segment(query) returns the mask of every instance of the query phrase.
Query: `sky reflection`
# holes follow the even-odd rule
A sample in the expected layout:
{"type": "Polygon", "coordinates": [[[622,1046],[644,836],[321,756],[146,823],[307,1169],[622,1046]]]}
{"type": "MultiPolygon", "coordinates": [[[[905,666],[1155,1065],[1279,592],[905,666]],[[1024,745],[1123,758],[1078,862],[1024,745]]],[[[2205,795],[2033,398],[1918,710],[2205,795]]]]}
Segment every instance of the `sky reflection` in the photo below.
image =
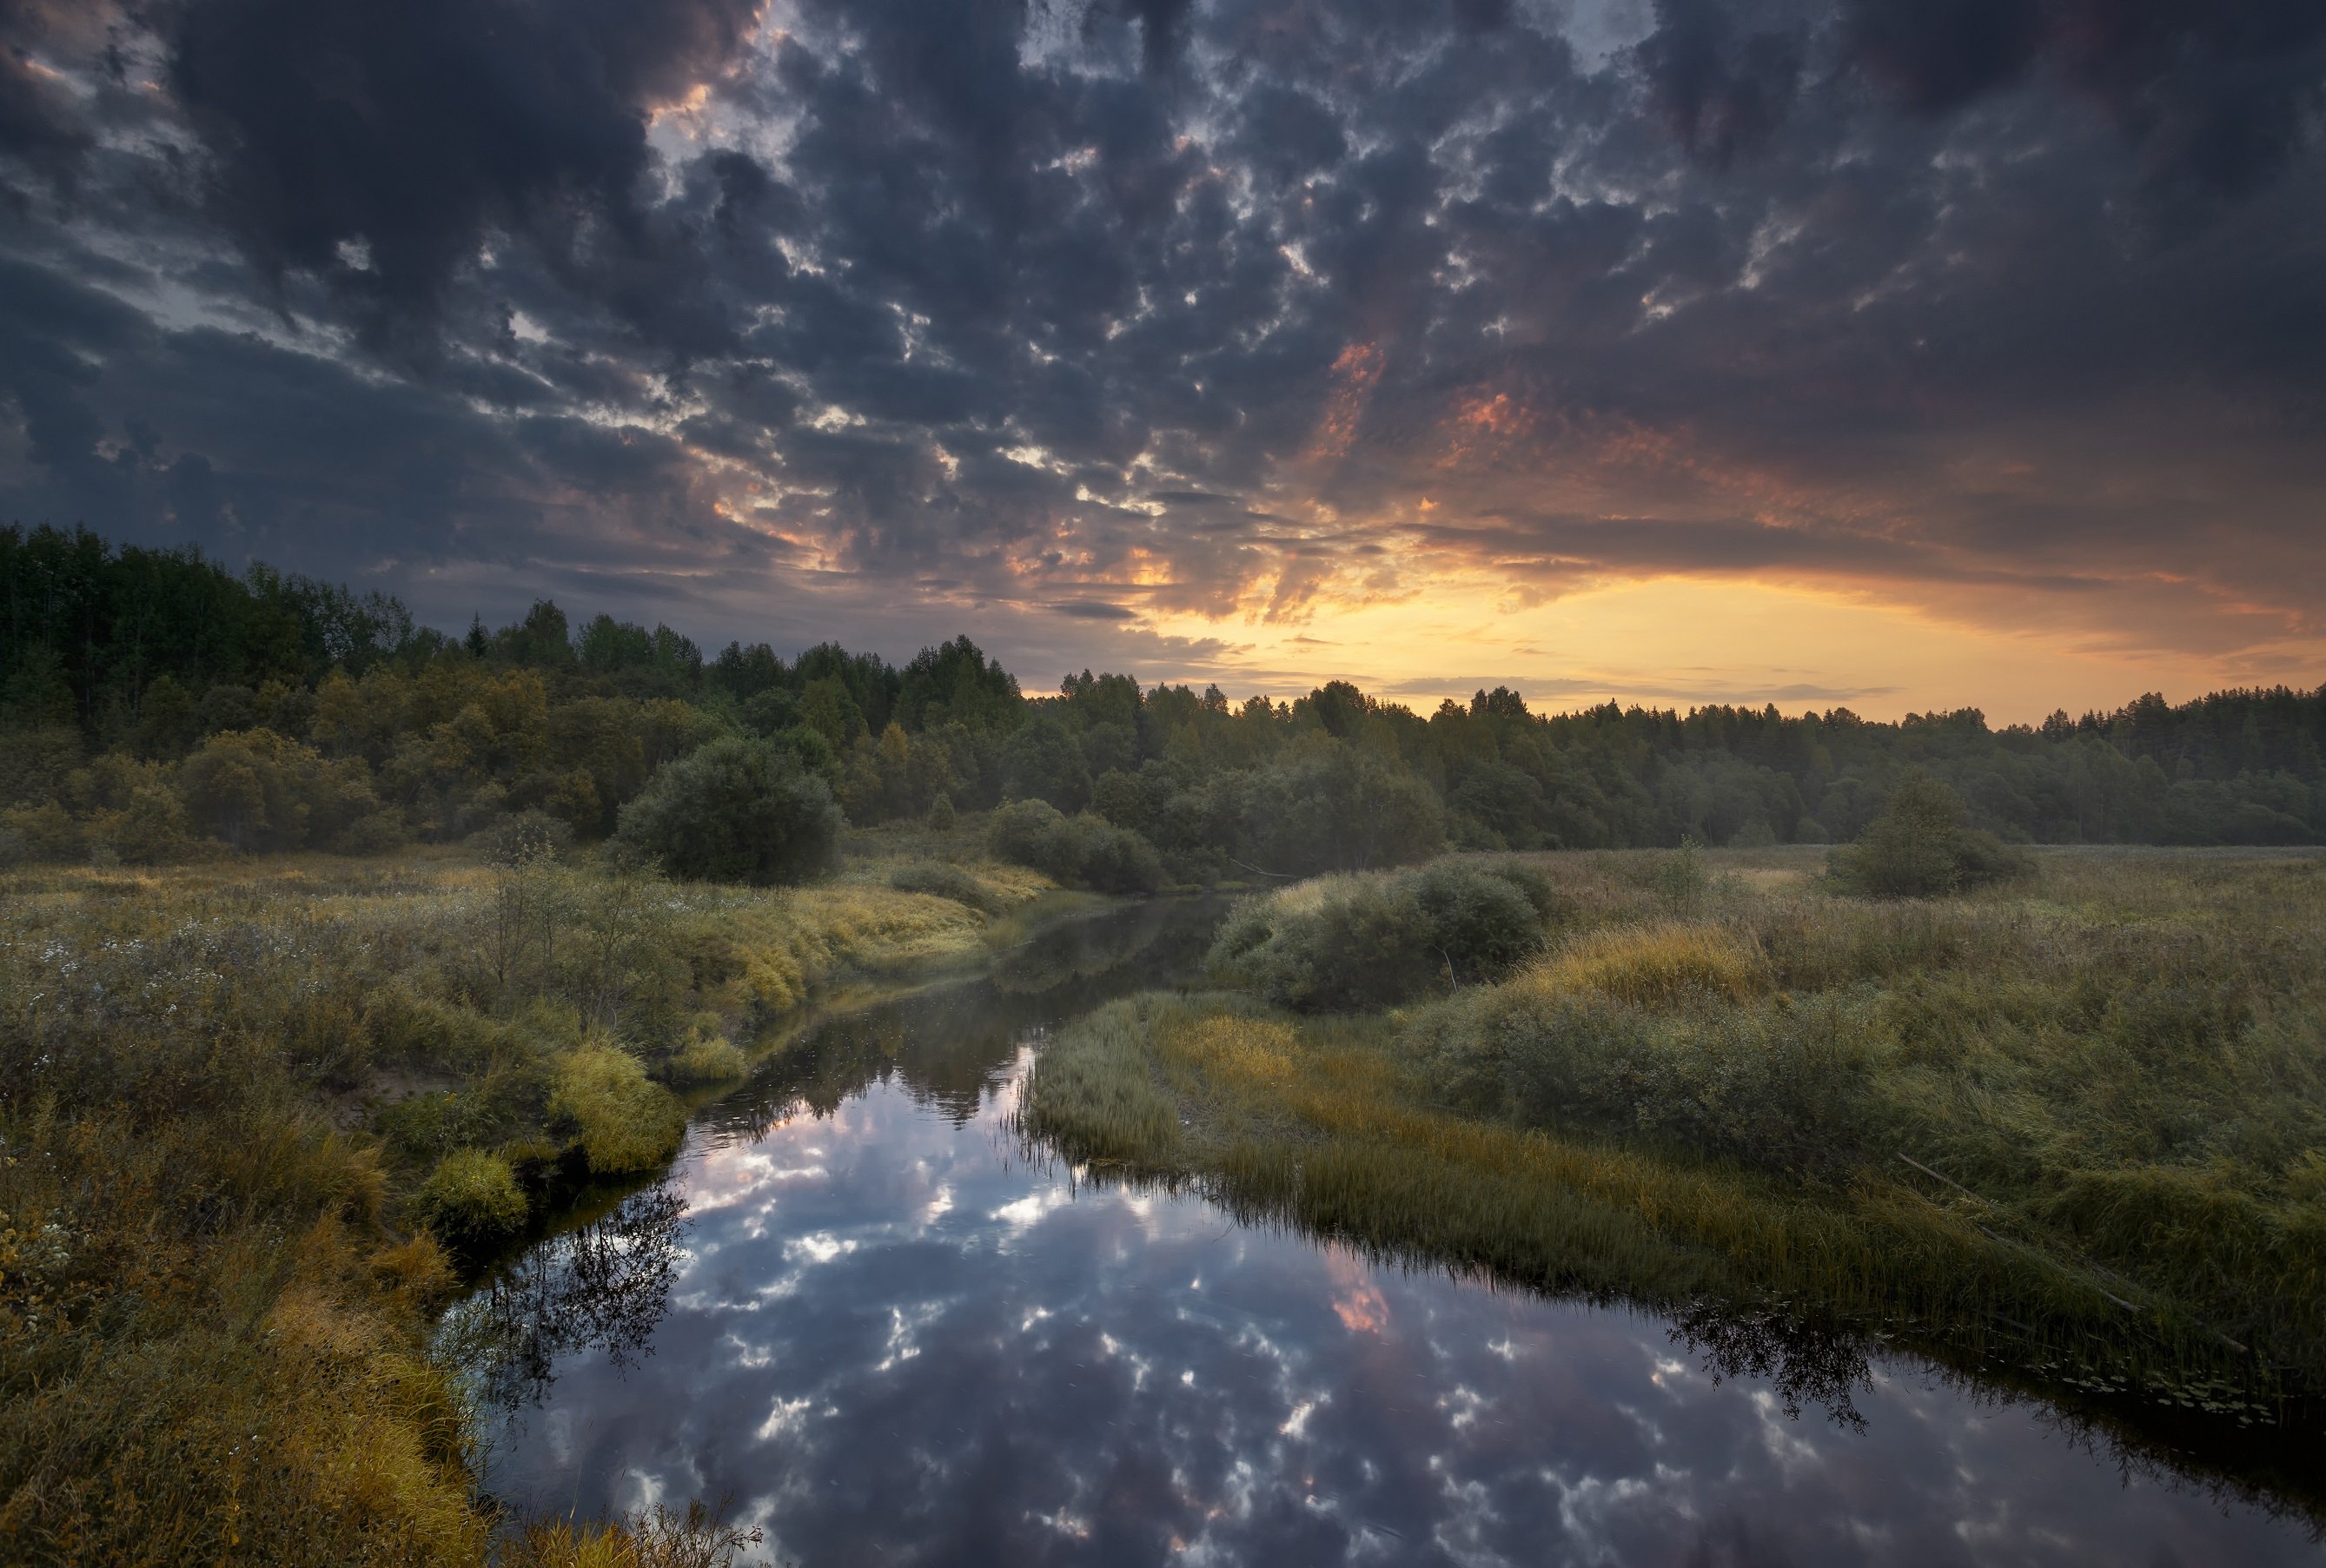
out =
{"type": "Polygon", "coordinates": [[[526,1508],[591,1511],[731,1495],[734,1517],[765,1526],[775,1558],[819,1563],[2268,1563],[2314,1561],[2304,1527],[2120,1471],[2022,1406],[1986,1405],[1909,1362],[1876,1363],[1852,1397],[1862,1425],[1812,1405],[1796,1418],[1768,1378],[1716,1376],[1666,1321],[1398,1271],[1298,1236],[1242,1227],[1202,1201],[1086,1185],[1026,1158],[1006,1124],[1032,1026],[981,1066],[977,1112],[963,1120],[959,1056],[944,1095],[915,1084],[911,1063],[968,1015],[941,997],[902,1011],[881,1053],[904,1062],[827,1114],[768,1115],[764,1088],[738,1097],[756,1109],[700,1122],[674,1180],[692,1205],[668,1304],[647,1360],[623,1369],[600,1350],[563,1355],[540,1406],[517,1410],[498,1432],[488,1484],[526,1508]]]}

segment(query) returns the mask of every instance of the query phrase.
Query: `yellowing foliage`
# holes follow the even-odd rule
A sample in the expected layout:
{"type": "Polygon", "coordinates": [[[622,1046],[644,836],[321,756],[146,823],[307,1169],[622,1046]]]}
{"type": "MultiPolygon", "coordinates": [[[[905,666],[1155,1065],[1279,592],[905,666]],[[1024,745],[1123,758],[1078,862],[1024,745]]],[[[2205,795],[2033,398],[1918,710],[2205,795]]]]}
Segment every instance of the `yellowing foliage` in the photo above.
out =
{"type": "Polygon", "coordinates": [[[1586,933],[1523,971],[1511,982],[1514,986],[1550,992],[1596,991],[1642,1007],[1667,1007],[1695,993],[1726,1001],[1741,1001],[1769,989],[1766,967],[1756,951],[1733,932],[1717,925],[1666,923],[1645,925],[1605,928],[1586,933]]]}

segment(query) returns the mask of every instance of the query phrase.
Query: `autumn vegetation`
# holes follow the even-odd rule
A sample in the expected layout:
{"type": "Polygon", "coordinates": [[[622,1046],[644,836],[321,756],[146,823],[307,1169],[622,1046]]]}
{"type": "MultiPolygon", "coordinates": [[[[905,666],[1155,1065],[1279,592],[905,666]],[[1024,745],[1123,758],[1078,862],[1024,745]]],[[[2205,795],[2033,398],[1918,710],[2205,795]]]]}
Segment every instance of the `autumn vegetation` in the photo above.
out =
{"type": "Polygon", "coordinates": [[[1683,1313],[1700,1303],[1805,1322],[1865,1348],[1905,1343],[1954,1366],[2061,1396],[2202,1415],[2243,1431],[2315,1406],[2326,1369],[2326,865],[2316,857],[2054,850],[1975,886],[1954,876],[1930,896],[1868,896],[1856,889],[1886,842],[1929,864],[1950,843],[1948,803],[1924,790],[1831,870],[1800,851],[1715,852],[1676,877],[1672,852],[1463,860],[1256,895],[1226,920],[1212,954],[1214,992],[1123,1000],[1062,1032],[1036,1063],[1024,1123],[1097,1175],[1191,1183],[1238,1211],[1295,1222],[1397,1257],[1683,1313]],[[1464,966],[1420,892],[1428,876],[1468,885],[1486,933],[1464,966]],[[1477,897],[1499,883],[1524,898],[1477,897]]]}
{"type": "Polygon", "coordinates": [[[384,596],[47,529],[8,528],[0,539],[0,1549],[8,1562],[711,1562],[740,1542],[710,1517],[501,1521],[476,1498],[461,1381],[425,1348],[447,1295],[593,1188],[661,1168],[694,1102],[746,1074],[771,1021],[849,978],[979,961],[1043,899],[1234,884],[1253,891],[1219,933],[1210,996],[1119,1004],[1062,1035],[1037,1072],[1028,1126],[1075,1150],[1412,1254],[1665,1304],[1698,1292],[1810,1303],[1854,1322],[1903,1322],[1925,1342],[2000,1344],[2059,1377],[2131,1378],[2244,1411],[2326,1377],[2318,862],[2031,851],[2031,843],[2308,844],[2326,835],[2326,692],[2245,692],[1996,731],[1970,712],[1887,723],[1723,708],[1538,715],[1505,689],[1422,716],[1335,682],[1289,702],[1084,673],[1035,698],[965,637],[896,665],[826,643],[793,657],[537,605],[516,624],[443,635],[384,596]]]}

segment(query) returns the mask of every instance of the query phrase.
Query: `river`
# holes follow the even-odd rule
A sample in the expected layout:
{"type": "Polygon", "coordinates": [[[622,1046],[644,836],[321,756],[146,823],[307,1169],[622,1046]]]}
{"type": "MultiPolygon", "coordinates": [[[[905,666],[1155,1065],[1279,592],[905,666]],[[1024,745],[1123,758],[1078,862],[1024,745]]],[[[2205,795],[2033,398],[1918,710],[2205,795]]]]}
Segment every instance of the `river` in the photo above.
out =
{"type": "Polygon", "coordinates": [[[1167,900],[1070,923],[1008,955],[995,972],[813,1023],[749,1084],[700,1111],[672,1173],[537,1248],[455,1312],[451,1329],[476,1348],[486,1396],[487,1487],[520,1509],[587,1515],[702,1496],[766,1531],[771,1559],[805,1563],[1555,1563],[2275,1564],[2321,1560],[2312,1526],[2237,1491],[2134,1461],[2033,1402],[1997,1399],[1912,1358],[1822,1351],[1772,1325],[1698,1322],[1533,1295],[1372,1260],[1299,1234],[1240,1223],[1199,1198],[1093,1183],[1020,1144],[1010,1113],[1046,1033],[1109,997],[1189,974],[1217,906],[1167,900]]]}

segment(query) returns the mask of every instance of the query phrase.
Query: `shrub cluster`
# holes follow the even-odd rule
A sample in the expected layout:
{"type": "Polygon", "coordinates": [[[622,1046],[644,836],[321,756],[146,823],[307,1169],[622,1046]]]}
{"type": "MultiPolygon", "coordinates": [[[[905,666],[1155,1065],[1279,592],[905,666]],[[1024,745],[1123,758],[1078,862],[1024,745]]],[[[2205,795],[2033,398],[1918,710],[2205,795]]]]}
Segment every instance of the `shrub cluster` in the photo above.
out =
{"type": "Polygon", "coordinates": [[[740,882],[758,886],[801,883],[826,875],[837,866],[842,817],[826,784],[801,768],[795,755],[771,744],[728,736],[661,768],[640,795],[620,812],[619,840],[655,858],[669,875],[693,880],[740,882]]]}
{"type": "Polygon", "coordinates": [[[1392,1005],[1423,992],[1499,979],[1540,945],[1554,904],[1549,885],[1540,874],[1512,860],[1453,858],[1413,871],[1321,878],[1241,901],[1223,924],[1208,960],[1217,979],[1252,989],[1275,1005],[1306,1012],[1341,1011],[1392,1005]]]}
{"type": "Polygon", "coordinates": [[[1652,1009],[1605,990],[1559,984],[1556,964],[1503,987],[1457,995],[1414,1017],[1409,1044],[1450,1104],[1471,1114],[1506,1118],[1528,1127],[1593,1130],[1639,1137],[1755,1166],[1800,1173],[1830,1173],[1854,1159],[1880,1118],[1873,1086],[1880,1007],[1871,988],[1800,999],[1777,995],[1740,1006],[1705,989],[1674,1006],[1652,1009]]]}
{"type": "Polygon", "coordinates": [[[990,830],[990,849],[997,858],[1040,871],[1060,883],[1121,894],[1153,892],[1164,884],[1163,866],[1154,849],[1141,835],[1086,812],[1069,818],[1043,800],[1013,801],[995,812],[990,830]]]}
{"type": "Polygon", "coordinates": [[[446,1155],[419,1191],[414,1204],[416,1215],[455,1253],[479,1257],[509,1239],[525,1227],[529,1207],[508,1160],[498,1154],[467,1147],[446,1155]]]}
{"type": "Polygon", "coordinates": [[[2031,874],[2033,861],[2025,852],[2005,845],[1992,833],[1964,826],[1964,804],[1949,786],[1923,775],[1903,780],[1891,793],[1881,815],[1871,821],[1855,844],[1833,851],[1828,859],[1831,877],[1843,889],[1875,897],[1917,897],[1940,895],[2031,874]]]}
{"type": "Polygon", "coordinates": [[[669,1094],[647,1078],[643,1064],[634,1055],[606,1041],[594,1041],[566,1056],[558,1066],[548,1108],[553,1126],[572,1129],[585,1152],[590,1170],[598,1174],[619,1174],[652,1169],[671,1156],[684,1131],[684,1111],[669,1094]]]}

